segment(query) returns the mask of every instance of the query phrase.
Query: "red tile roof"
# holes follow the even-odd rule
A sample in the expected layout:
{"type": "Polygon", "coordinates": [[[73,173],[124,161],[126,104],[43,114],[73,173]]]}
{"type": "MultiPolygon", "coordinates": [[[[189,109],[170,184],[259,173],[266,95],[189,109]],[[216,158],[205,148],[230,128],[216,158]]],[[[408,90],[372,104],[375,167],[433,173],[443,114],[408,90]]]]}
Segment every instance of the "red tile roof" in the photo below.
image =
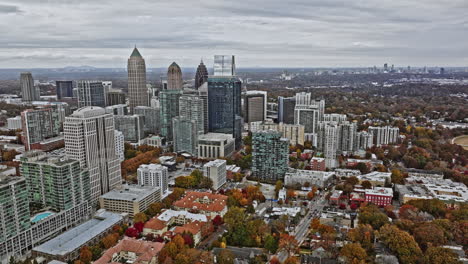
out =
{"type": "Polygon", "coordinates": [[[219,194],[214,194],[206,192],[188,192],[183,198],[173,203],[173,205],[180,208],[193,209],[212,212],[218,212],[223,211],[226,206],[227,200],[227,196],[219,194]],[[208,200],[208,202],[204,202],[203,200],[208,200]]]}
{"type": "Polygon", "coordinates": [[[164,245],[164,243],[144,241],[126,237],[122,240],[115,246],[111,248],[104,252],[103,256],[94,262],[92,264],[102,264],[113,263],[112,258],[115,253],[126,252],[132,252],[136,253],[137,257],[134,264],[144,263],[148,262],[160,252],[164,245]]]}

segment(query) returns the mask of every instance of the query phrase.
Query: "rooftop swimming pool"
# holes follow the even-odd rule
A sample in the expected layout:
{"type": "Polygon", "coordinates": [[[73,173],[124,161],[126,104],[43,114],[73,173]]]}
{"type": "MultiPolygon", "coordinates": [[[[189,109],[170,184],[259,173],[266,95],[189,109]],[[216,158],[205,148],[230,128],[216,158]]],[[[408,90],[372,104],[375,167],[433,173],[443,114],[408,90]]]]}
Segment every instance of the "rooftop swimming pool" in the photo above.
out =
{"type": "Polygon", "coordinates": [[[37,214],[32,218],[31,217],[31,222],[34,223],[38,222],[54,214],[55,213],[47,211],[45,212],[44,212],[37,214]]]}

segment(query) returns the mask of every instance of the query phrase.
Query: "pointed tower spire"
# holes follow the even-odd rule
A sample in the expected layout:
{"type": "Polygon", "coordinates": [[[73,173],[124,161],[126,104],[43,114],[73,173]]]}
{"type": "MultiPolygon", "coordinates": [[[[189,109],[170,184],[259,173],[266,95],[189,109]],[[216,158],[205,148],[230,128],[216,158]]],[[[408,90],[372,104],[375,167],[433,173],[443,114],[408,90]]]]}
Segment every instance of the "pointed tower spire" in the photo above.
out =
{"type": "Polygon", "coordinates": [[[134,49],[130,57],[142,57],[136,46],[136,44],[134,48],[134,49]]]}

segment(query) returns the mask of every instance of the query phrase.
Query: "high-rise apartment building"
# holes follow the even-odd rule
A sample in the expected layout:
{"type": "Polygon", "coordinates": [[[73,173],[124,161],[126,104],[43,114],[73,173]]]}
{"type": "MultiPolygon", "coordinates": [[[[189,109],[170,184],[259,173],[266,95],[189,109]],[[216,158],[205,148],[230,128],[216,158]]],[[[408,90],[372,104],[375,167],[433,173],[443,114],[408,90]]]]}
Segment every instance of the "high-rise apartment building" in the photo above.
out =
{"type": "Polygon", "coordinates": [[[212,188],[215,190],[217,190],[223,186],[226,182],[226,177],[227,173],[226,168],[226,160],[217,159],[206,163],[203,167],[203,175],[211,179],[213,183],[212,188]]]}
{"type": "Polygon", "coordinates": [[[336,122],[319,122],[317,130],[318,131],[317,142],[317,148],[324,153],[325,163],[327,168],[335,168],[337,165],[337,153],[339,148],[340,134],[340,125],[336,122]]]}
{"type": "Polygon", "coordinates": [[[167,76],[167,85],[168,83],[167,89],[170,90],[179,90],[183,89],[183,81],[181,68],[179,67],[177,63],[173,62],[169,67],[168,69],[167,76]]]}
{"type": "Polygon", "coordinates": [[[288,124],[294,124],[294,111],[296,103],[296,98],[294,97],[285,97],[279,96],[278,99],[278,122],[288,124]]]}
{"type": "Polygon", "coordinates": [[[135,143],[139,143],[144,137],[144,117],[139,115],[118,115],[114,117],[115,129],[122,132],[124,136],[125,141],[129,141],[135,143]]]}
{"type": "Polygon", "coordinates": [[[368,128],[368,132],[373,136],[373,141],[374,145],[379,146],[397,143],[399,138],[399,128],[397,127],[392,127],[388,126],[382,127],[372,127],[372,126],[368,128]]]}
{"type": "Polygon", "coordinates": [[[288,160],[289,140],[281,137],[281,133],[273,130],[264,131],[254,132],[252,136],[252,176],[259,179],[271,182],[275,182],[284,178],[284,176],[288,169],[288,160]]]}
{"type": "Polygon", "coordinates": [[[231,55],[215,55],[214,60],[214,76],[234,76],[236,75],[235,56],[231,55]]]}
{"type": "Polygon", "coordinates": [[[195,77],[195,84],[194,88],[197,89],[204,83],[207,82],[208,78],[208,71],[206,67],[203,62],[204,61],[201,61],[197,68],[196,74],[195,77]]]}
{"type": "Polygon", "coordinates": [[[159,164],[145,164],[138,167],[137,173],[138,185],[158,187],[161,189],[161,195],[164,196],[168,191],[168,179],[169,175],[168,172],[168,168],[159,164]]]}
{"type": "Polygon", "coordinates": [[[40,100],[40,92],[38,88],[34,86],[34,80],[31,73],[29,72],[24,72],[20,74],[20,82],[22,97],[22,101],[25,102],[29,102],[36,101],[40,100]]]}
{"type": "Polygon", "coordinates": [[[355,142],[357,135],[357,124],[358,123],[354,122],[345,121],[340,124],[339,125],[339,143],[338,150],[342,152],[351,153],[356,150],[355,146],[355,142]]]}
{"type": "Polygon", "coordinates": [[[121,185],[121,178],[120,161],[116,154],[115,145],[115,136],[114,119],[112,114],[106,114],[104,109],[99,107],[85,107],[77,110],[71,116],[67,117],[64,123],[64,131],[66,155],[70,158],[79,161],[81,168],[85,168],[89,169],[91,190],[91,200],[95,203],[100,195],[109,191],[116,187],[121,185]]]}
{"type": "Polygon", "coordinates": [[[355,149],[358,150],[365,150],[372,147],[373,145],[373,135],[365,131],[360,131],[362,132],[357,132],[357,134],[355,144],[355,149]]]}
{"type": "Polygon", "coordinates": [[[168,142],[173,141],[173,134],[172,119],[177,116],[178,116],[179,112],[179,99],[182,94],[182,90],[164,90],[160,92],[160,134],[165,137],[168,142]]]}
{"type": "Polygon", "coordinates": [[[124,156],[125,150],[124,143],[125,145],[124,139],[125,141],[123,133],[117,130],[115,130],[115,145],[116,155],[121,163],[122,162],[125,160],[125,154],[124,156]]]}
{"type": "Polygon", "coordinates": [[[28,193],[28,187],[24,177],[8,176],[0,176],[0,243],[26,230],[31,227],[28,193]]]}
{"type": "Polygon", "coordinates": [[[73,97],[73,81],[56,81],[56,92],[57,100],[68,97],[73,97]]]}
{"type": "Polygon", "coordinates": [[[89,106],[93,106],[106,107],[106,98],[104,88],[102,81],[95,81],[81,80],[77,82],[77,88],[78,106],[79,108],[89,106]]]}
{"type": "Polygon", "coordinates": [[[243,112],[244,122],[248,123],[253,122],[262,121],[266,120],[267,116],[267,91],[247,91],[244,95],[244,106],[243,112]]]}
{"type": "Polygon", "coordinates": [[[208,78],[208,110],[209,132],[231,134],[235,138],[236,144],[236,148],[239,148],[241,143],[242,124],[241,111],[241,82],[238,78],[231,76],[213,76],[208,78]]]}
{"type": "Polygon", "coordinates": [[[145,61],[136,47],[135,47],[128,61],[128,68],[127,66],[128,74],[128,91],[130,111],[133,112],[134,107],[139,106],[149,106],[148,101],[148,95],[146,83],[146,68],[145,61]]]}
{"type": "Polygon", "coordinates": [[[150,134],[157,134],[159,133],[160,123],[160,109],[158,108],[146,106],[138,106],[134,108],[134,114],[143,116],[144,120],[143,119],[145,133],[150,134]]]}
{"type": "Polygon", "coordinates": [[[266,130],[274,130],[280,132],[282,135],[282,137],[289,139],[291,145],[298,145],[296,144],[304,145],[305,138],[304,127],[303,125],[297,125],[281,123],[277,124],[272,121],[266,121],[264,122],[253,122],[249,124],[249,128],[251,132],[254,132],[266,130]]]}
{"type": "Polygon", "coordinates": [[[78,161],[69,159],[65,157],[52,157],[41,151],[31,151],[25,153],[21,158],[21,163],[20,167],[21,175],[26,179],[28,187],[29,201],[34,204],[52,208],[58,211],[67,210],[72,208],[90,199],[90,186],[89,173],[87,169],[82,169],[78,161]]]}
{"type": "Polygon", "coordinates": [[[198,132],[198,125],[195,120],[193,120],[183,117],[178,117],[172,118],[173,126],[172,124],[173,130],[173,140],[174,144],[173,144],[175,152],[187,152],[193,155],[197,155],[198,137],[199,133],[198,132]]]}
{"type": "Polygon", "coordinates": [[[204,129],[208,127],[207,116],[207,112],[205,108],[205,100],[202,96],[189,94],[185,94],[180,97],[179,102],[179,116],[190,120],[194,120],[197,124],[198,134],[202,134],[208,132],[204,129]]]}
{"type": "Polygon", "coordinates": [[[32,149],[32,145],[40,142],[46,139],[58,136],[61,126],[59,117],[57,112],[50,108],[43,108],[34,110],[30,109],[26,110],[21,113],[22,126],[23,134],[23,141],[26,150],[32,149]]]}

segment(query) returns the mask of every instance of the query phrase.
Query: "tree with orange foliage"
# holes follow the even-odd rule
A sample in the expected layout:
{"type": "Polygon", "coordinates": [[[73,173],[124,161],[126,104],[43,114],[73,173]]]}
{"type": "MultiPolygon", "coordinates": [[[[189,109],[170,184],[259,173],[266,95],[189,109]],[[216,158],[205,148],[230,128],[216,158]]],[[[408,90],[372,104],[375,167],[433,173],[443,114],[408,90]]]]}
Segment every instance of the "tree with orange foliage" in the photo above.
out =
{"type": "Polygon", "coordinates": [[[285,264],[299,264],[299,260],[296,257],[292,256],[290,257],[289,257],[282,263],[285,264]]]}
{"type": "Polygon", "coordinates": [[[279,242],[278,249],[280,251],[284,251],[289,255],[287,256],[291,256],[298,252],[299,248],[299,244],[297,240],[296,240],[294,236],[291,236],[287,234],[281,234],[279,242]]]}
{"type": "Polygon", "coordinates": [[[286,194],[288,199],[294,198],[296,197],[296,193],[295,192],[293,189],[288,189],[286,194]]]}
{"type": "Polygon", "coordinates": [[[80,253],[80,261],[81,261],[86,264],[89,264],[92,260],[92,253],[88,247],[86,246],[85,246],[81,248],[80,253]]]}
{"type": "Polygon", "coordinates": [[[268,263],[273,264],[280,264],[281,263],[277,257],[275,256],[273,256],[270,260],[270,262],[268,263]]]}

